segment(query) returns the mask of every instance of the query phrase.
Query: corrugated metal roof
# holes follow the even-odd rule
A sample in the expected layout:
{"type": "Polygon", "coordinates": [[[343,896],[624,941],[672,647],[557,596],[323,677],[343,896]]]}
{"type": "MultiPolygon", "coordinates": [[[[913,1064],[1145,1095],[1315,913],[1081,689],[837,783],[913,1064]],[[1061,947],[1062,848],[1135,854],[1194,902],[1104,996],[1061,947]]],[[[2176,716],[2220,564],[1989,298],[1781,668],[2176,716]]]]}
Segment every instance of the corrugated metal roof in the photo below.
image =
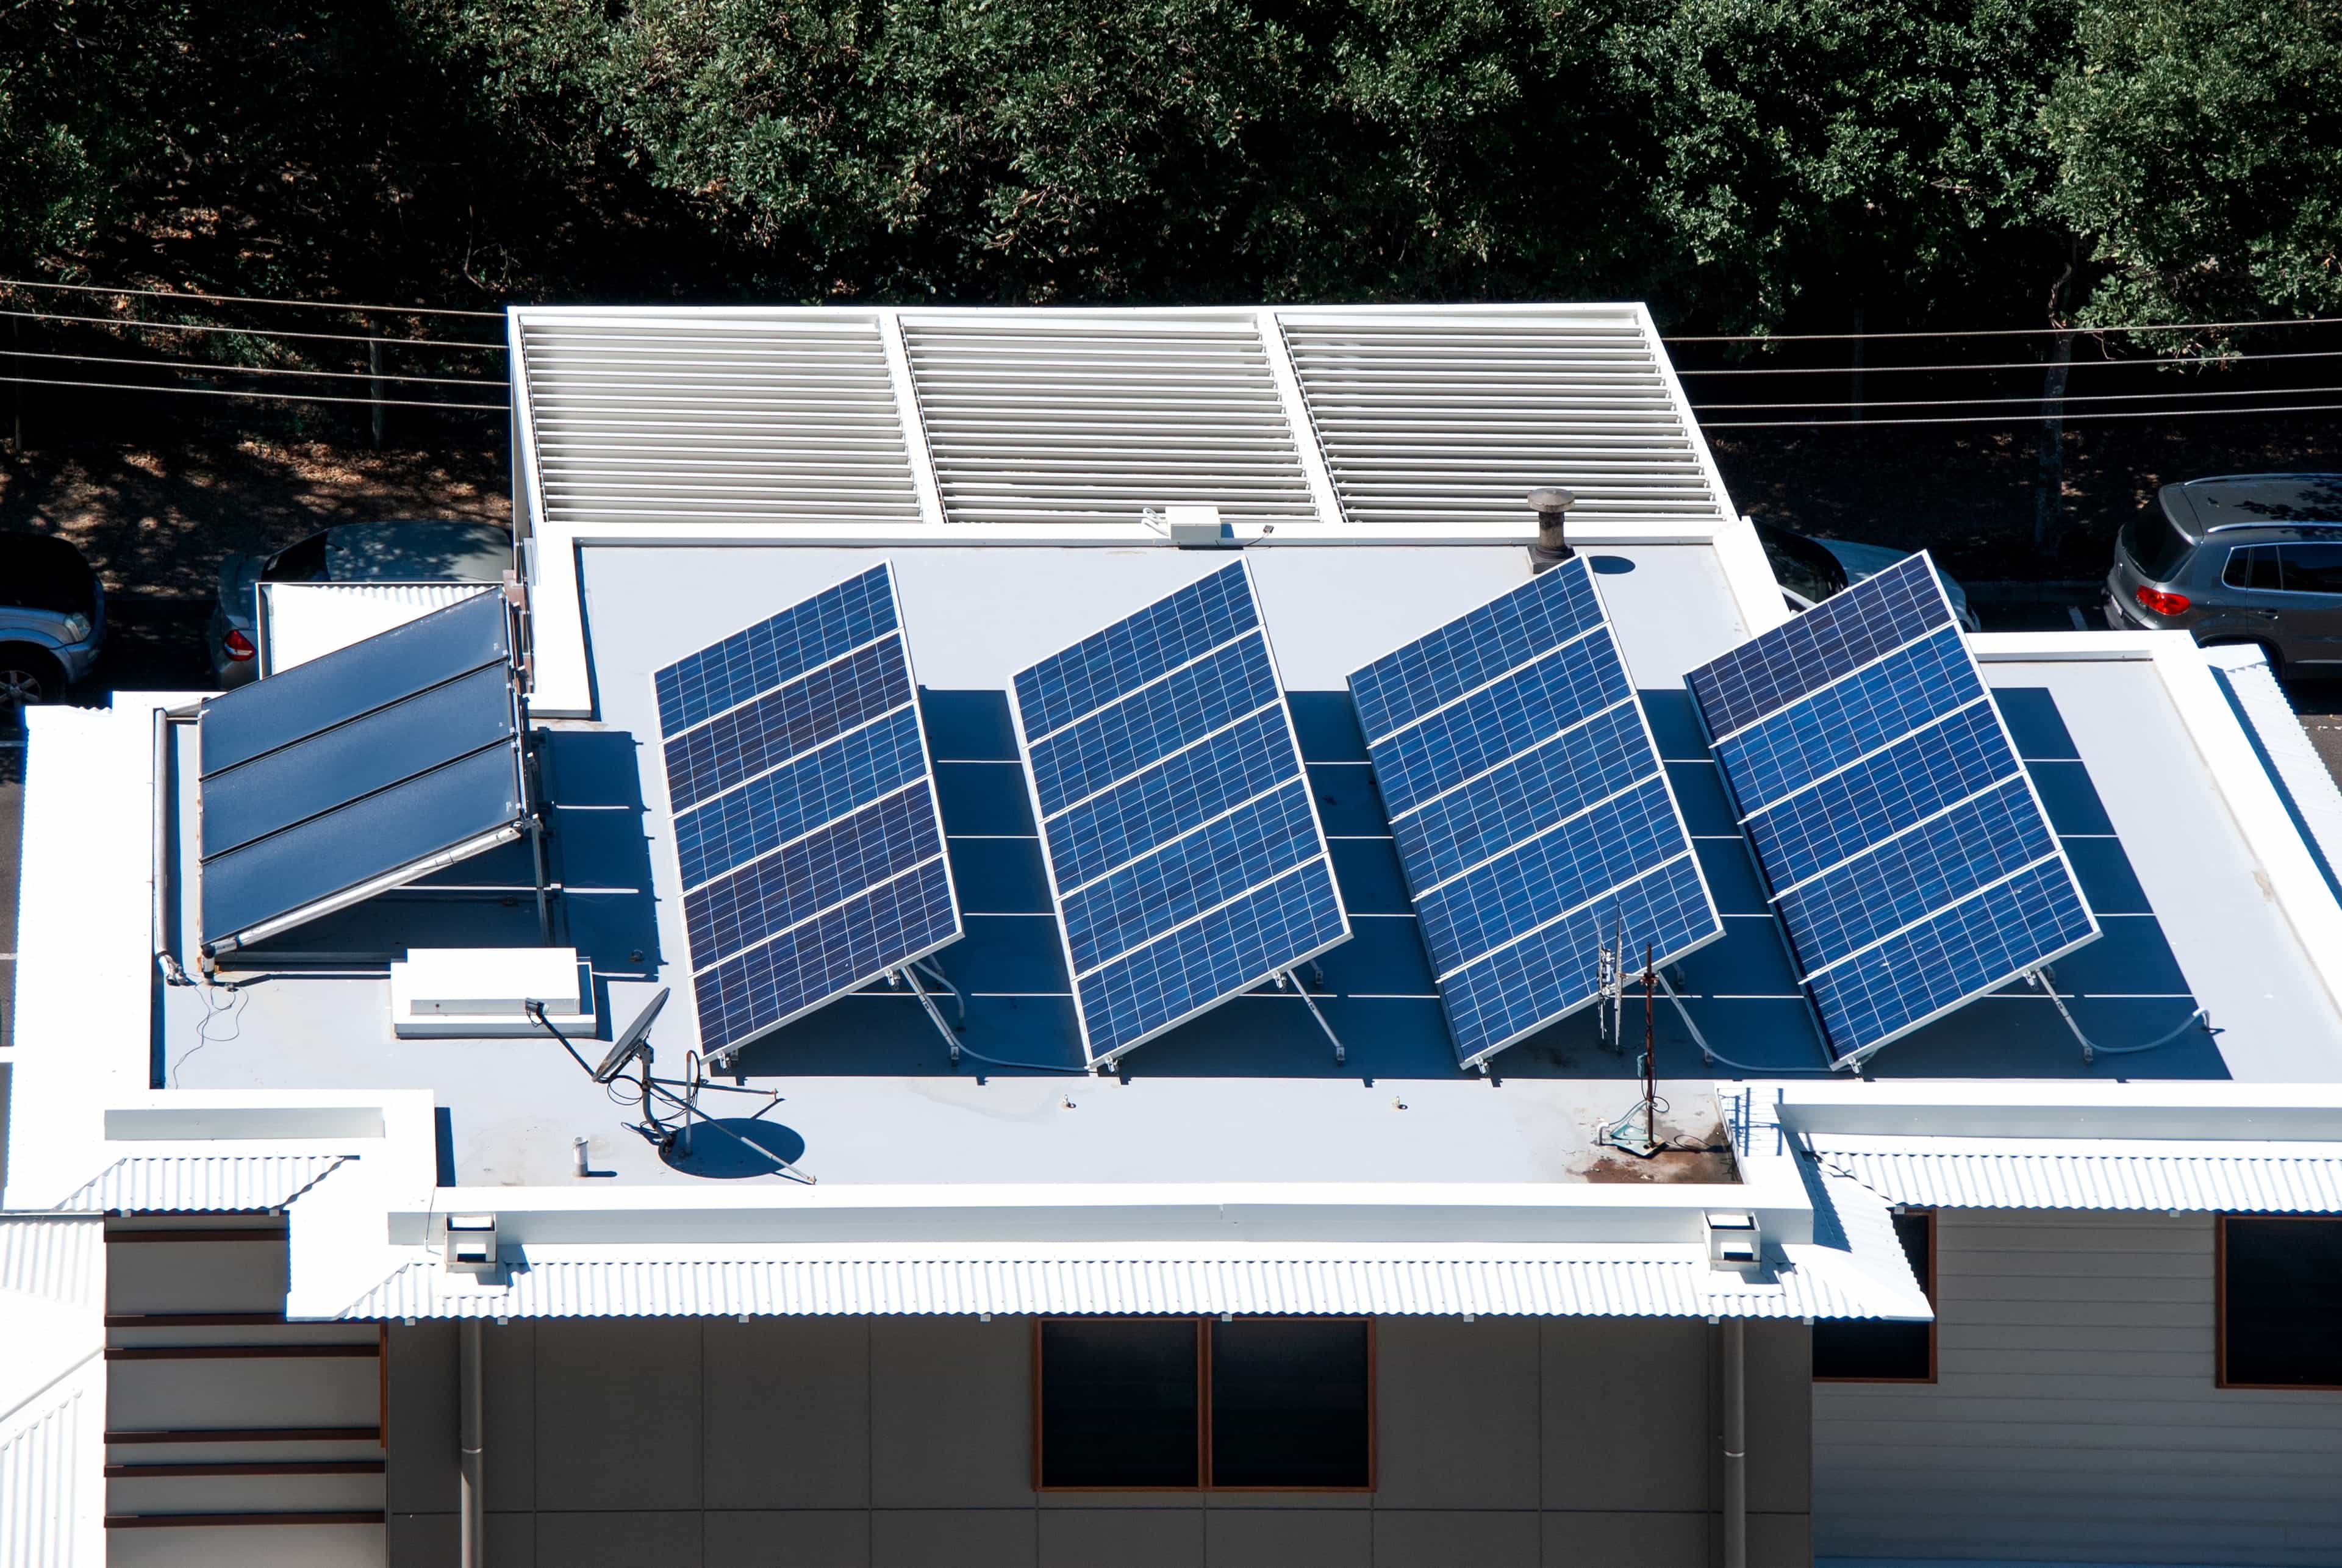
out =
{"type": "Polygon", "coordinates": [[[746,312],[525,313],[517,332],[528,424],[548,521],[563,524],[686,523],[699,520],[918,523],[921,515],[880,319],[869,311],[746,312]]]}
{"type": "Polygon", "coordinates": [[[0,1288],[79,1307],[100,1308],[104,1301],[103,1227],[84,1217],[14,1215],[0,1220],[0,1288]]]}
{"type": "Polygon", "coordinates": [[[1892,1202],[1927,1207],[2274,1213],[2342,1213],[2342,1145],[2196,1143],[2019,1143],[2001,1140],[1815,1134],[1809,1144],[1823,1167],[1841,1171],[1892,1202]]]}
{"type": "Polygon", "coordinates": [[[63,1211],[86,1213],[252,1212],[281,1209],[355,1155],[190,1155],[124,1157],[57,1206],[63,1211]]]}
{"type": "Polygon", "coordinates": [[[1574,520],[1662,516],[1721,518],[1726,503],[1662,350],[1636,308],[1625,306],[1529,306],[1498,312],[1421,309],[1345,313],[1328,309],[1281,313],[1284,335],[1341,504],[1353,521],[1404,524],[1519,521],[1529,487],[1559,483],[1578,497],[1574,520]]]}
{"type": "Polygon", "coordinates": [[[966,1256],[841,1254],[835,1249],[532,1247],[512,1271],[509,1289],[483,1290],[428,1260],[409,1264],[343,1312],[344,1318],[1092,1313],[1344,1313],[1731,1317],[1784,1319],[1882,1316],[1895,1309],[1860,1273],[1806,1255],[1773,1278],[1751,1280],[1711,1268],[1695,1246],[1519,1250],[1406,1255],[1373,1248],[1345,1253],[966,1256]]]}
{"type": "Polygon", "coordinates": [[[497,590],[479,583],[263,583],[259,586],[263,674],[283,672],[467,598],[497,590]]]}
{"type": "Polygon", "coordinates": [[[103,1563],[103,1434],[105,1390],[104,1362],[92,1355],[65,1378],[15,1410],[0,1412],[0,1568],[70,1568],[103,1563]]]}

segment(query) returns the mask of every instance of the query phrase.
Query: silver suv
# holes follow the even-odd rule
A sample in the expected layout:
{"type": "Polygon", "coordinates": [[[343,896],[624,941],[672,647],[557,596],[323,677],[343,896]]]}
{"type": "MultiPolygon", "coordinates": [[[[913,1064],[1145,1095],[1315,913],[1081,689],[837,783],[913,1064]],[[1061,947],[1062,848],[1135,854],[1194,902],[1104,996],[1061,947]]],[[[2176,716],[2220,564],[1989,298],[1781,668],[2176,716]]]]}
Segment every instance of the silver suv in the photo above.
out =
{"type": "Polygon", "coordinates": [[[2342,674],[2342,474],[2279,474],[2208,477],[2162,487],[2156,505],[2123,526],[2107,581],[2107,622],[2113,629],[2183,629],[2203,644],[2255,644],[2266,650],[2273,666],[2306,674],[2342,674]]]}

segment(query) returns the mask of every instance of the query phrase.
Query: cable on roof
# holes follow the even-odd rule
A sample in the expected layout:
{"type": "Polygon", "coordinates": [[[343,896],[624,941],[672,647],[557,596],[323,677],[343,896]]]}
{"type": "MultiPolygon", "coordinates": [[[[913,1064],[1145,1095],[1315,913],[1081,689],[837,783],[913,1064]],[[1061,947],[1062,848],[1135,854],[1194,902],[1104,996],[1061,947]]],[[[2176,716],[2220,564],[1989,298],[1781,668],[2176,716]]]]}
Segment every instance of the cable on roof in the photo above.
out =
{"type": "Polygon", "coordinates": [[[441,339],[323,333],[258,328],[215,324],[159,322],[113,316],[94,316],[28,310],[0,309],[0,318],[50,321],[154,331],[225,333],[265,339],[337,342],[445,349],[505,352],[505,343],[484,343],[441,339]]]}
{"type": "Polygon", "coordinates": [[[993,1066],[1049,1072],[1061,1072],[1086,1075],[1090,1071],[1087,1067],[1042,1064],[992,1057],[962,1044],[958,1047],[961,1054],[993,1066]]]}
{"type": "MultiPolygon", "coordinates": [[[[0,357],[159,368],[237,375],[286,375],[465,386],[507,387],[508,382],[475,377],[433,377],[360,371],[312,370],[284,367],[243,366],[216,363],[75,355],[16,349],[0,349],[0,357]]],[[[15,379],[0,375],[0,380],[15,379]]]]}
{"type": "Polygon", "coordinates": [[[1716,335],[1661,336],[1662,343],[1760,343],[1820,341],[1871,341],[2027,336],[2101,336],[2112,334],[2158,331],[2227,330],[2258,327],[2284,327],[2342,324],[2342,316],[2307,317],[2186,323],[2171,323],[2043,328],[1921,330],[1874,333],[1716,335]]]}
{"type": "Polygon", "coordinates": [[[364,406],[392,406],[464,411],[509,412],[509,404],[479,404],[428,400],[376,398],[172,386],[159,386],[42,378],[0,376],[0,384],[56,386],[170,394],[212,395],[238,398],[354,404],[364,406]]]}
{"type": "Polygon", "coordinates": [[[2192,1028],[2201,1024],[2207,1034],[2213,1033],[2206,1009],[2199,1005],[2176,1027],[2156,1039],[2142,1044],[2110,1046],[2097,1044],[2082,1031],[2055,987],[2054,980],[2038,968],[2026,972],[2027,981],[2049,997],[2058,1013],[2081,1046],[2086,1065],[2094,1061],[2097,1055],[2128,1055],[2152,1051],[2171,1044],[2192,1028]]]}
{"type": "Polygon", "coordinates": [[[365,313],[503,319],[505,312],[439,307],[420,307],[346,304],[326,301],[296,300],[261,296],[241,296],[165,290],[71,284],[38,280],[0,279],[0,287],[39,289],[90,294],[193,300],[209,303],[255,304],[365,313]]]}

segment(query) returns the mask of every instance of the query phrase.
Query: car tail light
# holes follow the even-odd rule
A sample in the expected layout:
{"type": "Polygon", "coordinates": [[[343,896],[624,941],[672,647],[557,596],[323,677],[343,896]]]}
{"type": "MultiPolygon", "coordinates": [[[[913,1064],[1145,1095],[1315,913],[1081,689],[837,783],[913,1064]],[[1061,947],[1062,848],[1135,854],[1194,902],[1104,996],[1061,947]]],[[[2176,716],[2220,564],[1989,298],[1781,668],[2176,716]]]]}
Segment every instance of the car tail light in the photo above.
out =
{"type": "Polygon", "coordinates": [[[223,648],[232,661],[242,661],[251,659],[255,654],[255,644],[244,631],[237,629],[231,629],[223,639],[223,648]]]}
{"type": "Polygon", "coordinates": [[[2142,585],[2135,590],[2135,597],[2139,604],[2150,611],[2161,615],[2178,615],[2189,610],[2191,602],[2187,595],[2142,585]]]}

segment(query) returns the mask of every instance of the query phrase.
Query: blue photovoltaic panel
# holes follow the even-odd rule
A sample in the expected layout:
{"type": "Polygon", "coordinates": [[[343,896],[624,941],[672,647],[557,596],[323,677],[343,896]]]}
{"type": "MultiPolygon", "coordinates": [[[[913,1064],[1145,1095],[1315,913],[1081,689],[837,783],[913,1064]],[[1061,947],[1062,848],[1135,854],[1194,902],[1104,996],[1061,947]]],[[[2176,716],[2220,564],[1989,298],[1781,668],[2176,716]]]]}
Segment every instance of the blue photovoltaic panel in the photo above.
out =
{"type": "Polygon", "coordinates": [[[1663,964],[1721,934],[1721,923],[1696,862],[1687,832],[1586,563],[1574,559],[1352,674],[1349,684],[1460,1059],[1468,1066],[1596,999],[1600,948],[1623,945],[1626,964],[1638,964],[1647,945],[1663,964]]]}
{"type": "Polygon", "coordinates": [[[886,567],[874,567],[786,612],[741,632],[659,672],[656,681],[662,733],[673,736],[748,698],[771,690],[895,629],[898,622],[886,567]]]}
{"type": "Polygon", "coordinates": [[[1348,928],[1246,568],[1240,560],[1017,674],[1015,711],[1089,1061],[1101,1064],[1158,1034],[1308,959],[1347,936],[1348,928]]]}
{"type": "Polygon", "coordinates": [[[882,564],[657,673],[655,679],[703,1049],[724,1052],[931,952],[959,935],[959,922],[890,567],[882,564]]]}
{"type": "Polygon", "coordinates": [[[1696,671],[1688,682],[1834,1056],[1853,1062],[1958,1004],[1997,988],[2097,935],[2097,926],[1956,623],[1931,563],[1922,554],[1862,583],[1696,671]]]}

